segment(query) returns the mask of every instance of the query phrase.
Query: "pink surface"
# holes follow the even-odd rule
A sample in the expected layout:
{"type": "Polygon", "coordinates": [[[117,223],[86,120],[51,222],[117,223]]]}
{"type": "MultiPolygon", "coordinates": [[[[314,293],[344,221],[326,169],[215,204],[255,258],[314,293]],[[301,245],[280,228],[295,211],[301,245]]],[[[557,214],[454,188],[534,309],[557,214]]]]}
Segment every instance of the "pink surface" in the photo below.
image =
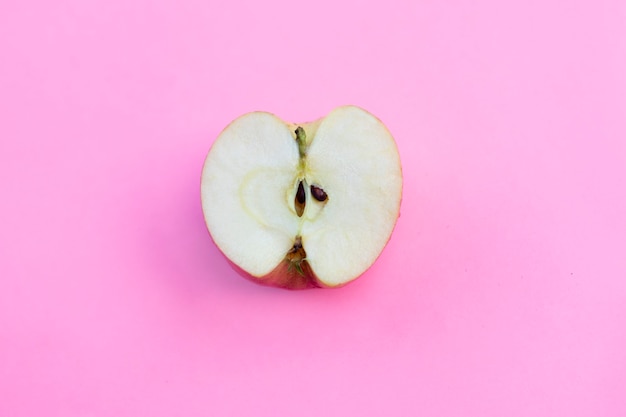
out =
{"type": "Polygon", "coordinates": [[[381,2],[375,7],[359,1],[281,2],[130,1],[7,1],[0,8],[0,416],[626,416],[626,3],[622,1],[427,1],[381,2]],[[386,252],[364,277],[343,289],[290,292],[257,286],[239,277],[221,256],[205,230],[199,203],[199,174],[206,152],[221,129],[236,116],[255,109],[268,110],[294,122],[313,119],[347,102],[362,106],[380,117],[396,136],[406,173],[402,214],[386,252]]]}

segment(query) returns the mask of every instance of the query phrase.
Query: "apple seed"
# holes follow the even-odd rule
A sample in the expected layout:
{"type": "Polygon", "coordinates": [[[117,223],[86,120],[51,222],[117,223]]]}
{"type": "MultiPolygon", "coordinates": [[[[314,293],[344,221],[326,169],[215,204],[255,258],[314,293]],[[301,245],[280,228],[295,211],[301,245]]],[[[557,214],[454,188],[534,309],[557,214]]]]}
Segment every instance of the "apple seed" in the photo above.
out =
{"type": "Polygon", "coordinates": [[[306,196],[303,184],[302,180],[301,182],[300,180],[296,194],[295,201],[295,207],[298,217],[301,217],[304,211],[305,206],[306,202],[306,196]]]}
{"type": "Polygon", "coordinates": [[[324,190],[321,188],[314,185],[311,185],[310,189],[311,191],[312,196],[318,201],[322,202],[326,201],[328,197],[324,190]]]}

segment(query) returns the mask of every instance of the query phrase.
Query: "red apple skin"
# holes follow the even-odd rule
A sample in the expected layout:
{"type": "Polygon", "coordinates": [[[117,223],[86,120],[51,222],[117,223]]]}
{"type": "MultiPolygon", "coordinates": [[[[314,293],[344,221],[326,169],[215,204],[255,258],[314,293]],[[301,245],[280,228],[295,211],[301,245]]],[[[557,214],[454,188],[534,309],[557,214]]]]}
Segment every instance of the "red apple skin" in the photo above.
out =
{"type": "Polygon", "coordinates": [[[258,284],[292,290],[298,290],[327,287],[320,283],[317,279],[309,266],[306,262],[302,262],[302,267],[303,275],[296,271],[295,268],[289,269],[289,265],[287,261],[281,262],[272,272],[261,277],[257,277],[247,272],[235,264],[227,258],[228,262],[237,273],[243,277],[258,284]]]}

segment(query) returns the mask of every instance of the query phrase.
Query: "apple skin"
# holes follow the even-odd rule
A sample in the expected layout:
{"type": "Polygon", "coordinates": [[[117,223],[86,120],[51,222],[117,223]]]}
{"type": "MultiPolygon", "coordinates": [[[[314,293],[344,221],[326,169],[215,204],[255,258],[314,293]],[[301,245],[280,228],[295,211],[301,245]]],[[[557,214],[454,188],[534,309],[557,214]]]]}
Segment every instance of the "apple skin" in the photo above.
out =
{"type": "Polygon", "coordinates": [[[305,262],[302,263],[302,268],[303,274],[301,274],[293,268],[289,271],[288,262],[283,261],[271,272],[265,276],[259,277],[254,276],[242,269],[227,258],[230,265],[238,274],[245,278],[258,284],[273,287],[282,288],[290,290],[299,290],[317,288],[336,288],[325,286],[318,281],[308,264],[305,262]]]}

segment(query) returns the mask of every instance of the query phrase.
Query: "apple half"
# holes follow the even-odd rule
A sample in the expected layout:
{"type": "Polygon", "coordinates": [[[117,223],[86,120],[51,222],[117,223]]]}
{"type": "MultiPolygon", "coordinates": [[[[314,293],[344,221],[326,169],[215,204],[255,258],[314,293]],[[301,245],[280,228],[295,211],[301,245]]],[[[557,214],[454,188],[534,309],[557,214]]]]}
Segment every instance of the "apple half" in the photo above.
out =
{"type": "Polygon", "coordinates": [[[393,138],[381,121],[363,109],[353,106],[343,106],[335,109],[325,117],[313,122],[299,124],[287,123],[270,113],[256,112],[246,114],[233,121],[216,139],[205,161],[201,181],[201,196],[203,212],[208,229],[217,247],[243,275],[261,284],[293,289],[343,286],[363,274],[376,260],[389,240],[399,214],[402,191],[402,173],[398,151],[393,138]]]}

